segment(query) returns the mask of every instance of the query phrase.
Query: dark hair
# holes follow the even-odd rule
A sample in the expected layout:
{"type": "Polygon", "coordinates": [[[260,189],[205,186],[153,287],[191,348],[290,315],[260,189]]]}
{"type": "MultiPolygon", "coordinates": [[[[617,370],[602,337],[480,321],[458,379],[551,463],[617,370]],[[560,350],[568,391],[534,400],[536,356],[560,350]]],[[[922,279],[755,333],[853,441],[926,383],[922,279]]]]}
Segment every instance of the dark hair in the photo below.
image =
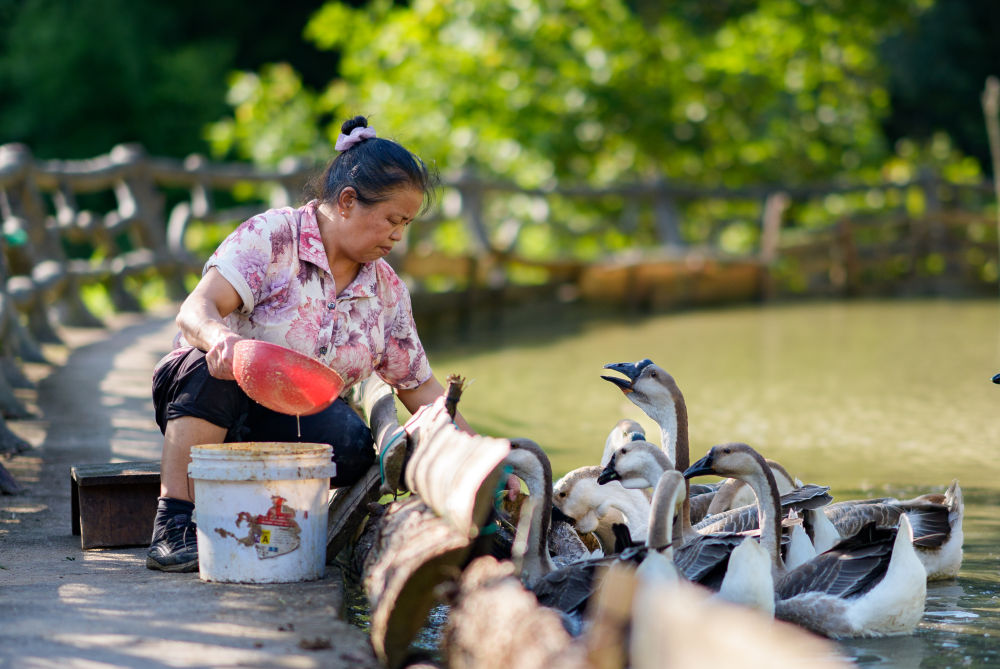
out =
{"type": "MultiPolygon", "coordinates": [[[[350,187],[354,189],[360,202],[368,206],[388,199],[394,191],[402,187],[414,187],[424,194],[423,212],[430,206],[438,180],[437,175],[428,169],[421,159],[399,144],[391,140],[376,137],[362,140],[335,156],[321,175],[306,185],[305,194],[307,198],[328,202],[336,201],[344,189],[350,187]]],[[[355,116],[342,124],[341,133],[348,134],[356,128],[368,127],[368,120],[363,116],[355,116]]]]}

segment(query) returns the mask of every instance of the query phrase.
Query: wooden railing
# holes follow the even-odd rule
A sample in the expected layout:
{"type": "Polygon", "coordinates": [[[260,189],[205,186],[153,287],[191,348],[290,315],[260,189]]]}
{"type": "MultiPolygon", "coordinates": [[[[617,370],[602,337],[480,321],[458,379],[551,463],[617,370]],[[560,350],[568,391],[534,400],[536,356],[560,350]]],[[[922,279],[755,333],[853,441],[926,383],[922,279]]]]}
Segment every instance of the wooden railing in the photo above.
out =
{"type": "MultiPolygon", "coordinates": [[[[438,203],[389,259],[410,285],[418,320],[433,321],[435,314],[457,313],[461,322],[483,303],[495,309],[513,300],[544,299],[578,300],[650,310],[693,304],[796,295],[849,295],[943,281],[964,290],[996,290],[996,229],[990,217],[992,192],[989,183],[950,184],[930,172],[905,182],[855,186],[706,188],[661,181],[594,188],[561,185],[532,189],[480,179],[468,172],[444,180],[438,203]],[[577,249],[556,256],[531,250],[530,237],[542,230],[551,237],[548,248],[577,249]],[[450,230],[465,241],[441,243],[441,232],[450,230]]],[[[100,284],[116,311],[141,311],[137,290],[155,278],[171,300],[181,300],[217,240],[243,220],[267,207],[300,202],[303,185],[323,167],[290,160],[269,171],[244,164],[212,163],[197,155],[181,160],[149,156],[139,145],[122,145],[92,160],[36,160],[26,146],[0,145],[0,258],[0,367],[0,414],[9,418],[26,414],[11,388],[19,360],[43,361],[40,343],[59,341],[58,326],[101,326],[100,320],[86,308],[81,291],[100,284]]],[[[0,437],[0,452],[17,439],[0,437]]]]}

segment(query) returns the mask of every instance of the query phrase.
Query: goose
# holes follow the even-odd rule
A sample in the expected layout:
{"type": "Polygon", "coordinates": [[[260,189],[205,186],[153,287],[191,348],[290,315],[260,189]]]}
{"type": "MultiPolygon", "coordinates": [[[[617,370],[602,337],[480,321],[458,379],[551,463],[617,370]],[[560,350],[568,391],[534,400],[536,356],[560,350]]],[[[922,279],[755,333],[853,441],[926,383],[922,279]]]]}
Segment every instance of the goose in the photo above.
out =
{"type": "Polygon", "coordinates": [[[902,515],[906,515],[913,529],[915,550],[927,573],[928,582],[956,577],[962,564],[964,535],[962,526],[964,515],[964,497],[956,478],[943,493],[929,493],[907,500],[880,498],[836,502],[820,510],[813,510],[805,515],[806,524],[818,551],[854,534],[867,523],[874,522],[878,528],[894,528],[902,515]]]}
{"type": "MultiPolygon", "coordinates": [[[[627,665],[633,669],[659,669],[663,667],[712,667],[717,669],[755,667],[809,667],[813,669],[848,669],[855,664],[842,657],[832,642],[792,625],[710,596],[705,590],[680,579],[661,561],[659,569],[652,569],[652,554],[634,573],[634,586],[618,589],[634,593],[627,665]]],[[[754,546],[761,548],[755,541],[749,541],[738,548],[754,546]]]]}
{"type": "MultiPolygon", "coordinates": [[[[660,430],[662,447],[670,461],[678,471],[684,471],[689,464],[688,416],[685,400],[674,378],[647,358],[635,363],[612,363],[604,365],[604,369],[610,369],[625,375],[625,379],[605,375],[601,377],[619,388],[627,398],[655,422],[660,430]]],[[[691,526],[690,491],[685,497],[684,509],[680,516],[680,532],[675,541],[687,541],[698,535],[691,526]]]]}
{"type": "Polygon", "coordinates": [[[615,553],[633,542],[641,543],[645,540],[650,506],[649,500],[641,490],[625,488],[619,484],[603,487],[597,482],[602,469],[597,466],[585,466],[570,471],[556,482],[553,488],[555,507],[574,520],[577,531],[583,534],[596,533],[606,555],[615,553]],[[626,546],[620,546],[624,533],[615,534],[614,524],[620,524],[627,528],[630,540],[626,546]]]}
{"type": "Polygon", "coordinates": [[[505,461],[515,475],[525,482],[529,492],[525,508],[526,516],[517,520],[515,543],[517,548],[511,552],[521,563],[521,579],[529,588],[546,573],[580,560],[603,556],[602,550],[592,550],[585,545],[574,526],[574,520],[553,506],[553,492],[551,464],[544,450],[533,440],[525,438],[510,439],[511,449],[505,461]]]}
{"type": "Polygon", "coordinates": [[[599,575],[606,569],[624,565],[638,566],[651,559],[658,560],[654,555],[663,552],[670,556],[672,549],[673,520],[676,508],[682,506],[686,492],[685,482],[682,475],[673,468],[663,472],[657,483],[646,519],[648,526],[644,545],[633,546],[614,555],[577,562],[547,574],[533,586],[536,597],[544,605],[559,609],[568,615],[580,614],[587,605],[595,591],[599,575]]]}
{"type": "Polygon", "coordinates": [[[543,607],[519,581],[514,565],[507,561],[499,561],[491,556],[481,556],[470,563],[445,595],[451,609],[441,637],[441,645],[448,666],[457,669],[504,669],[511,666],[536,667],[584,666],[585,657],[578,651],[573,651],[573,639],[567,631],[558,611],[543,607]],[[569,653],[580,654],[579,661],[567,662],[569,653]]]}
{"type": "Polygon", "coordinates": [[[857,534],[795,569],[788,569],[782,561],[778,546],[777,521],[777,493],[773,475],[760,454],[746,444],[733,443],[714,446],[709,453],[686,470],[683,476],[715,475],[742,478],[754,490],[760,510],[760,541],[770,554],[776,594],[775,616],[832,638],[877,637],[912,633],[923,614],[926,596],[926,573],[912,544],[912,529],[906,515],[900,515],[898,529],[883,529],[870,522],[857,534]]]}
{"type": "Polygon", "coordinates": [[[682,393],[671,375],[647,358],[635,363],[613,363],[604,365],[604,369],[611,369],[623,374],[627,379],[602,375],[602,378],[617,386],[633,404],[637,406],[658,425],[661,435],[661,445],[669,458],[681,471],[688,466],[688,426],[686,405],[682,393]]]}

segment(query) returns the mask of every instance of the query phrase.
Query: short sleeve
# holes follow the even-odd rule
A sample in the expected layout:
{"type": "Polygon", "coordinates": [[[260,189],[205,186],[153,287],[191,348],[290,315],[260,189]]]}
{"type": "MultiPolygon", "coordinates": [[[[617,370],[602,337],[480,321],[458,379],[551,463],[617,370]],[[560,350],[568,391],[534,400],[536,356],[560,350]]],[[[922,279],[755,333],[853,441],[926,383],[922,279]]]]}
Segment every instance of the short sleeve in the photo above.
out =
{"type": "Polygon", "coordinates": [[[280,246],[277,239],[289,236],[285,217],[263,214],[244,221],[223,241],[205,264],[203,274],[213,267],[234,287],[243,302],[239,312],[246,314],[251,313],[261,297],[270,265],[275,262],[274,249],[280,246]]]}
{"type": "Polygon", "coordinates": [[[424,349],[418,335],[412,312],[410,297],[406,287],[397,278],[393,285],[396,301],[385,330],[386,344],[382,358],[375,370],[385,382],[397,389],[414,389],[431,378],[432,371],[424,349]]]}

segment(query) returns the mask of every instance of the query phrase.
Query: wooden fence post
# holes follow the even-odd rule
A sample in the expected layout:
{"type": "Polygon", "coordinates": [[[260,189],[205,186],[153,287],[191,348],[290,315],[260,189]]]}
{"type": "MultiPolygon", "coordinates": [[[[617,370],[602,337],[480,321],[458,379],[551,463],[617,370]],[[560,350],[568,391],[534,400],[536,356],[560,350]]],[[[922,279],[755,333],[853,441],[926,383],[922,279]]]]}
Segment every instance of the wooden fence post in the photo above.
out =
{"type": "Polygon", "coordinates": [[[761,266],[760,299],[768,300],[774,297],[776,289],[773,272],[779,254],[780,236],[784,213],[790,205],[791,201],[786,192],[778,191],[767,195],[764,202],[762,215],[759,259],[761,266]]]}
{"type": "MultiPolygon", "coordinates": [[[[149,157],[142,145],[128,144],[114,147],[110,155],[112,162],[129,166],[127,175],[114,186],[117,203],[117,215],[124,220],[135,218],[137,222],[129,229],[134,231],[139,246],[152,251],[155,257],[154,266],[164,281],[168,297],[174,301],[183,300],[187,294],[183,278],[185,270],[183,259],[174,257],[167,242],[167,232],[164,212],[165,198],[156,188],[149,172],[149,157]]],[[[115,289],[125,294],[124,286],[118,282],[115,289]]]]}
{"type": "Polygon", "coordinates": [[[658,239],[663,246],[680,248],[684,245],[680,231],[680,214],[675,201],[666,188],[666,180],[661,178],[654,191],[653,200],[653,207],[655,227],[658,239]]]}

